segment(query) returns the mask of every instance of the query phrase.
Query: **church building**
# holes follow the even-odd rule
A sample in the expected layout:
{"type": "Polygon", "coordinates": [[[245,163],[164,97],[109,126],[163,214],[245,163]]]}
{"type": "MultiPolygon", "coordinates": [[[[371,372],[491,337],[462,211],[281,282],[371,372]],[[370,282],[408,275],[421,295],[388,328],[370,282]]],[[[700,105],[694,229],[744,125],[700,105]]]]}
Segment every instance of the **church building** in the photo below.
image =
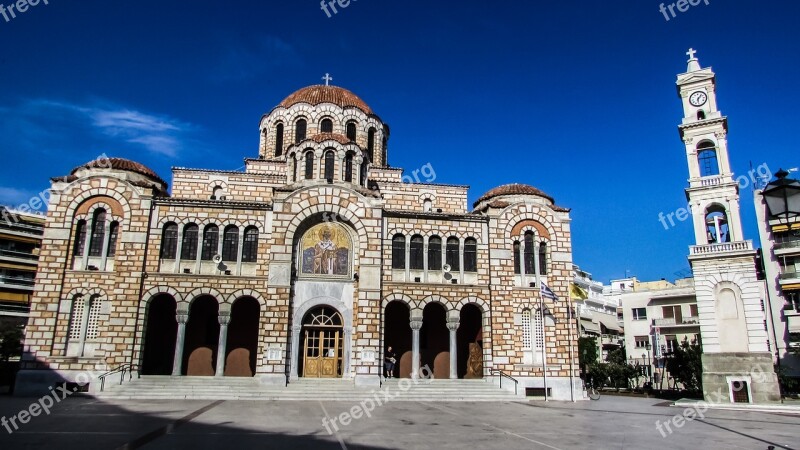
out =
{"type": "Polygon", "coordinates": [[[489,190],[469,207],[466,185],[409,182],[402,169],[388,165],[390,128],[358,95],[327,83],[294,91],[259,120],[258,147],[242,171],[173,168],[171,187],[154,171],[137,162],[115,158],[78,165],[68,175],[54,178],[25,342],[24,366],[18,377],[18,393],[40,391],[61,380],[74,381],[80,373],[102,373],[127,365],[142,376],[205,377],[253,377],[270,386],[282,386],[302,378],[329,378],[359,386],[378,386],[387,374],[402,378],[416,377],[425,366],[438,379],[513,377],[521,395],[543,392],[545,378],[552,398],[567,400],[580,391],[575,320],[569,313],[572,258],[569,209],[557,205],[551,196],[527,184],[508,184],[489,190]],[[391,346],[398,362],[392,374],[383,373],[384,354],[391,346]]]}

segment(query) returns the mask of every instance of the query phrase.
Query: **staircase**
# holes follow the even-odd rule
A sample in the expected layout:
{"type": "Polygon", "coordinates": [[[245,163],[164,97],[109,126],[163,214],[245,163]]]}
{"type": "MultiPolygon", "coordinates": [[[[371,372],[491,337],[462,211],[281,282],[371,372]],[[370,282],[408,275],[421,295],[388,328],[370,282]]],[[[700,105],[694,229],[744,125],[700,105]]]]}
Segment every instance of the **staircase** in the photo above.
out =
{"type": "Polygon", "coordinates": [[[162,399],[167,400],[180,399],[203,400],[254,400],[271,401],[282,400],[305,401],[351,401],[377,397],[382,401],[388,396],[393,401],[423,401],[446,402],[471,401],[519,401],[525,399],[515,395],[513,391],[501,389],[489,380],[417,380],[416,384],[411,380],[387,379],[380,389],[356,387],[351,380],[331,379],[311,379],[303,378],[293,381],[287,386],[262,385],[255,378],[143,376],[121,384],[109,383],[102,392],[96,392],[94,396],[101,399],[162,399]]]}

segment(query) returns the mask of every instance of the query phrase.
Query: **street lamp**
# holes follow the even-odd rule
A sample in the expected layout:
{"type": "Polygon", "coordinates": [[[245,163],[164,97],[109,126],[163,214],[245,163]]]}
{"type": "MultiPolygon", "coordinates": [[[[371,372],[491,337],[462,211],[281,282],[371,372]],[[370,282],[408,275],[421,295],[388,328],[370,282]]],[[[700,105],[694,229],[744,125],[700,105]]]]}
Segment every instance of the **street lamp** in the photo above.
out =
{"type": "Polygon", "coordinates": [[[789,172],[782,169],[776,173],[777,179],[767,184],[762,193],[772,218],[784,218],[790,230],[793,228],[790,223],[790,219],[797,219],[800,215],[800,181],[788,178],[789,172]]]}
{"type": "MultiPolygon", "coordinates": [[[[647,351],[648,370],[647,368],[648,374],[647,373],[649,382],[652,387],[652,369],[650,355],[651,346],[650,342],[647,342],[645,346],[645,347],[647,351]]],[[[646,355],[643,355],[643,359],[644,357],[646,355]]]]}

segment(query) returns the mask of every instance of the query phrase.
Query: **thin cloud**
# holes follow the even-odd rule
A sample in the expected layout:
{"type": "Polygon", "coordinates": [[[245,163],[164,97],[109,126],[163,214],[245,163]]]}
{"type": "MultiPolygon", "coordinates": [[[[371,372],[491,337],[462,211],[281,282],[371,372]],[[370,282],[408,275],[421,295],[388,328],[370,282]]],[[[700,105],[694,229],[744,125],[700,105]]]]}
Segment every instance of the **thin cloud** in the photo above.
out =
{"type": "Polygon", "coordinates": [[[5,205],[15,207],[19,205],[28,203],[32,197],[34,197],[38,195],[31,191],[10,187],[4,187],[0,186],[0,205],[5,205]]]}

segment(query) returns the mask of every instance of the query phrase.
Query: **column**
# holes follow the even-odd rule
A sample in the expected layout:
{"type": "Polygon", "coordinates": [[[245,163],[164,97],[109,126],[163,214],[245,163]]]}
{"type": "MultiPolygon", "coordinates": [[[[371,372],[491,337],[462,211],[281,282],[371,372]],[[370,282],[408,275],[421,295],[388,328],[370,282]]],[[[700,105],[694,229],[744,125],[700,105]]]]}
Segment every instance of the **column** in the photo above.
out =
{"type": "Polygon", "coordinates": [[[182,314],[179,312],[176,316],[178,324],[177,336],[176,341],[172,376],[181,376],[182,372],[182,361],[184,348],[186,327],[189,317],[188,313],[182,314]]]}
{"type": "Polygon", "coordinates": [[[290,352],[291,356],[290,367],[291,367],[290,376],[291,379],[298,379],[298,360],[300,353],[299,345],[300,339],[300,335],[302,328],[299,324],[292,327],[292,340],[290,352]]]}
{"type": "Polygon", "coordinates": [[[405,275],[404,280],[407,282],[411,282],[410,273],[410,243],[412,235],[405,235],[405,246],[404,253],[405,265],[404,263],[405,271],[405,275]]]}
{"type": "Polygon", "coordinates": [[[423,323],[420,316],[419,320],[412,320],[410,324],[412,331],[412,368],[411,379],[418,379],[420,370],[420,355],[419,346],[420,330],[422,327],[423,323]]]}
{"type": "Polygon", "coordinates": [[[174,273],[180,273],[181,259],[183,238],[183,234],[185,226],[182,229],[179,224],[179,230],[178,230],[176,251],[174,273]]]}
{"type": "Polygon", "coordinates": [[[447,327],[449,331],[450,365],[450,370],[449,379],[458,379],[457,370],[457,330],[459,326],[460,322],[453,322],[447,321],[447,327]]]}
{"type": "Polygon", "coordinates": [[[242,257],[244,238],[244,233],[245,229],[243,226],[239,231],[238,235],[238,239],[237,248],[238,249],[236,265],[237,265],[235,275],[241,276],[242,268],[242,257]]]}
{"type": "Polygon", "coordinates": [[[217,354],[217,360],[215,377],[221,377],[224,375],[226,352],[228,328],[231,318],[229,312],[219,312],[218,319],[220,326],[217,354]]]}
{"type": "Polygon", "coordinates": [[[429,268],[428,255],[429,237],[424,235],[423,240],[423,282],[428,283],[428,274],[429,268]]]}
{"type": "Polygon", "coordinates": [[[464,281],[464,246],[465,240],[460,238],[459,239],[459,279],[458,283],[463,285],[464,281]]]}
{"type": "Polygon", "coordinates": [[[351,349],[353,329],[352,327],[345,327],[343,330],[343,371],[342,378],[348,379],[351,371],[351,349]]]}
{"type": "Polygon", "coordinates": [[[104,225],[104,233],[103,246],[101,250],[101,261],[99,267],[100,271],[106,271],[107,260],[108,256],[108,250],[110,239],[111,218],[107,215],[108,219],[104,225]]]}

